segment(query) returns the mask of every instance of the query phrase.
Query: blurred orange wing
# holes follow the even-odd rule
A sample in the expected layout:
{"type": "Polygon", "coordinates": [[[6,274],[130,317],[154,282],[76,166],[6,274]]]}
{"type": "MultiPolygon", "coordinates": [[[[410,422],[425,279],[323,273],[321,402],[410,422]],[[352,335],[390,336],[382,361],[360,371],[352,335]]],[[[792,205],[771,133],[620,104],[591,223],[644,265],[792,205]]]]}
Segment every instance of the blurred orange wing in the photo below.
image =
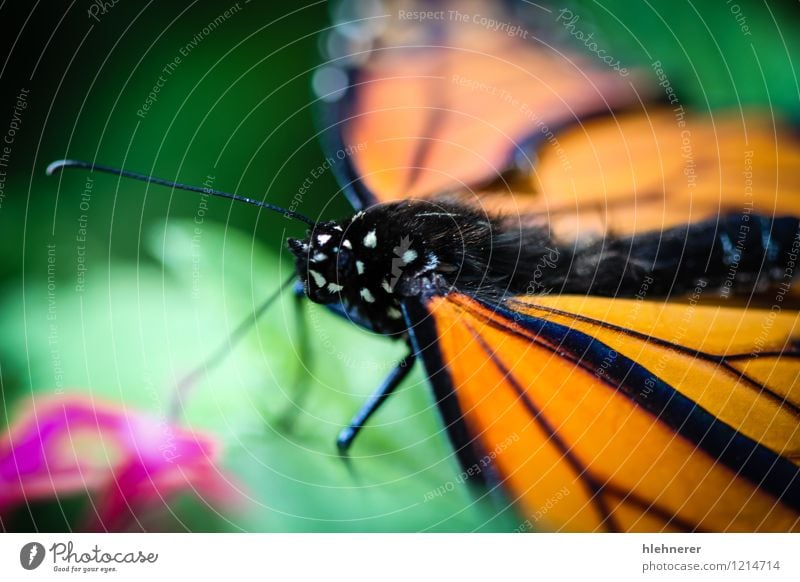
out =
{"type": "Polygon", "coordinates": [[[434,28],[418,27],[395,18],[366,63],[359,69],[349,93],[350,106],[343,122],[343,138],[346,145],[359,147],[352,160],[356,175],[377,201],[383,202],[450,192],[493,180],[508,167],[515,154],[529,155],[531,142],[554,140],[556,130],[593,114],[606,113],[615,108],[638,106],[640,96],[633,85],[636,75],[622,76],[611,69],[594,67],[586,59],[559,51],[542,39],[501,36],[475,23],[446,21],[434,28]]]}
{"type": "Polygon", "coordinates": [[[445,198],[481,207],[489,213],[519,217],[521,224],[547,226],[559,240],[659,230],[728,213],[753,213],[767,216],[800,215],[800,142],[771,111],[725,111],[709,115],[694,115],[672,96],[672,103],[652,101],[659,97],[652,73],[634,70],[620,72],[549,41],[558,14],[539,10],[539,21],[550,33],[509,36],[492,32],[477,23],[447,20],[429,28],[394,17],[355,76],[341,124],[344,143],[353,149],[352,173],[365,192],[365,205],[410,198],[445,198]]]}

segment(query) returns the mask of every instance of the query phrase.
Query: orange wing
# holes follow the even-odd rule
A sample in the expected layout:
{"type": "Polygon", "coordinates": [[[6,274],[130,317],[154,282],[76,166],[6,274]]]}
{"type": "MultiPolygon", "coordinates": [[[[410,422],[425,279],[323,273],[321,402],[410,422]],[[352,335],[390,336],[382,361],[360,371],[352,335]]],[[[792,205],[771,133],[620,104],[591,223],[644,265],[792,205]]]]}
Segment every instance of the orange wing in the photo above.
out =
{"type": "Polygon", "coordinates": [[[800,325],[795,315],[673,303],[653,303],[595,298],[517,298],[496,309],[456,293],[431,301],[429,308],[436,325],[440,353],[467,426],[499,472],[503,482],[531,528],[579,531],[800,531],[800,429],[800,391],[796,385],[800,367],[800,325]],[[764,329],[762,336],[752,335],[752,329],[764,329]]]}
{"type": "MultiPolygon", "coordinates": [[[[727,111],[708,116],[694,115],[679,103],[663,104],[652,75],[635,69],[625,76],[597,61],[571,53],[528,28],[514,37],[490,31],[481,23],[456,21],[448,16],[428,27],[401,19],[395,10],[350,88],[349,105],[341,121],[343,141],[352,149],[353,174],[367,192],[368,204],[417,197],[447,198],[482,207],[489,213],[519,217],[523,225],[545,225],[561,240],[658,230],[727,213],[752,213],[771,216],[800,215],[800,142],[771,111],[727,111]]],[[[558,28],[555,14],[531,7],[542,27],[558,28]]],[[[473,14],[485,14],[490,8],[483,4],[473,14]]]]}
{"type": "MultiPolygon", "coordinates": [[[[797,216],[800,212],[800,142],[774,120],[757,112],[723,112],[712,117],[696,116],[679,110],[656,107],[645,113],[627,114],[588,121],[559,135],[560,151],[548,145],[539,150],[540,162],[533,173],[524,212],[534,211],[547,216],[554,230],[561,236],[602,236],[606,231],[621,234],[663,229],[728,213],[751,213],[766,216],[797,216]]],[[[496,201],[498,208],[504,210],[502,201],[496,201]]]]}

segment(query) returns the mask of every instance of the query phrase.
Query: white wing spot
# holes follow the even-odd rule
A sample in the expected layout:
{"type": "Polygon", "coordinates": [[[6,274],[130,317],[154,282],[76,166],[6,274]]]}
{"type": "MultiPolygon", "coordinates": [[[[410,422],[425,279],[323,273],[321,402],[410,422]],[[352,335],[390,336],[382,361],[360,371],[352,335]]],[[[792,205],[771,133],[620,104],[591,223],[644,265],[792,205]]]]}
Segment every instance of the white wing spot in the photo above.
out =
{"type": "Polygon", "coordinates": [[[383,279],[381,285],[384,290],[388,293],[393,293],[393,290],[389,283],[386,279],[383,279]]]}
{"type": "Polygon", "coordinates": [[[366,234],[363,240],[363,246],[369,248],[374,248],[377,246],[377,242],[376,231],[373,229],[366,234]]]}
{"type": "Polygon", "coordinates": [[[325,234],[321,234],[317,236],[317,240],[320,245],[324,245],[325,244],[331,239],[331,235],[325,234]]]}
{"type": "Polygon", "coordinates": [[[312,260],[312,261],[317,262],[321,262],[327,259],[327,255],[323,254],[325,253],[318,252],[313,255],[312,260]]]}
{"type": "Polygon", "coordinates": [[[363,289],[360,289],[360,296],[368,303],[373,303],[375,302],[375,298],[372,294],[369,289],[365,288],[361,288],[363,289]]]}
{"type": "Polygon", "coordinates": [[[337,225],[336,224],[333,228],[333,229],[341,232],[343,230],[341,226],[337,225]]]}
{"type": "Polygon", "coordinates": [[[324,287],[326,283],[326,280],[324,276],[316,271],[312,270],[309,270],[309,274],[311,275],[315,282],[318,287],[324,287]]]}
{"type": "Polygon", "coordinates": [[[352,245],[350,241],[347,239],[346,239],[342,241],[342,245],[343,247],[348,249],[352,249],[352,245]]]}
{"type": "Polygon", "coordinates": [[[356,267],[358,274],[363,274],[365,270],[365,266],[363,262],[357,259],[356,263],[356,267]]]}
{"type": "Polygon", "coordinates": [[[403,253],[402,258],[403,262],[407,265],[414,261],[417,258],[418,254],[414,249],[408,249],[403,253]]]}
{"type": "Polygon", "coordinates": [[[332,293],[335,293],[341,291],[344,287],[340,285],[333,283],[329,283],[327,287],[328,291],[332,293]]]}
{"type": "Polygon", "coordinates": [[[387,310],[387,316],[392,319],[398,319],[402,318],[402,312],[394,307],[389,307],[387,310]]]}

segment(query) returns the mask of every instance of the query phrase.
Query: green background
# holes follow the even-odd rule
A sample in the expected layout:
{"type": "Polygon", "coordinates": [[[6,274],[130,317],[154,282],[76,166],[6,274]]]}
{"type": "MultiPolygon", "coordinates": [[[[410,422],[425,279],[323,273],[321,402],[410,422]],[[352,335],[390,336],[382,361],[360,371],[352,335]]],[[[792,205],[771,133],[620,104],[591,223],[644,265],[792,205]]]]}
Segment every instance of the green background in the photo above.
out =
{"type": "MultiPolygon", "coordinates": [[[[203,28],[235,3],[118,2],[96,21],[88,17],[89,2],[35,4],[19,0],[0,6],[2,55],[0,129],[4,130],[21,87],[31,91],[13,150],[0,216],[2,235],[0,317],[1,424],[6,424],[18,400],[62,387],[164,416],[179,378],[199,363],[292,271],[292,261],[280,250],[284,237],[302,235],[305,228],[248,206],[214,199],[204,202],[190,194],[95,174],[89,211],[79,208],[87,174],[78,172],[47,178],[43,169],[52,160],[72,156],[200,185],[212,175],[214,187],[287,205],[326,154],[317,141],[311,75],[322,60],[319,49],[333,12],[327,3],[239,2],[240,9],[196,45],[167,78],[145,119],[136,115],[162,71],[203,28]],[[48,318],[47,247],[56,245],[56,351],[64,376],[57,379],[48,318]],[[78,232],[80,214],[88,214],[85,288],[76,292],[78,232]]],[[[336,457],[335,436],[404,349],[359,329],[306,302],[298,313],[293,295],[286,293],[223,364],[202,378],[185,400],[180,422],[213,435],[223,444],[223,463],[249,501],[245,510],[218,515],[200,500],[177,499],[164,529],[276,531],[510,531],[520,525],[501,495],[486,496],[462,484],[426,503],[425,494],[457,480],[458,472],[424,379],[417,369],[356,443],[349,466],[336,457]],[[301,350],[302,325],[308,331],[309,350],[301,350]]],[[[798,113],[796,10],[786,3],[737,2],[752,34],[745,36],[726,2],[617,2],[566,3],[613,53],[631,66],[661,60],[683,103],[702,109],[765,105],[793,120],[798,113]]],[[[16,513],[3,529],[70,529],[86,507],[85,497],[34,504],[16,513]]],[[[338,218],[351,212],[333,177],[328,172],[315,181],[297,210],[315,218],[338,218]]]]}

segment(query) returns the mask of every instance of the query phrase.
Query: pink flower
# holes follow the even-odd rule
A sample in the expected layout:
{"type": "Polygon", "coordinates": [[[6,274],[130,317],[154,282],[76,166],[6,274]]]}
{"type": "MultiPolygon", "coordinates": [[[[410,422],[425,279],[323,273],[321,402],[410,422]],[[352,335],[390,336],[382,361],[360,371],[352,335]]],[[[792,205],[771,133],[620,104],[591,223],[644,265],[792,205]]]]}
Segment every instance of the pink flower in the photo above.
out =
{"type": "Polygon", "coordinates": [[[0,441],[0,515],[25,502],[82,493],[92,494],[94,509],[80,529],[114,531],[146,528],[140,520],[155,514],[176,494],[193,493],[206,503],[227,506],[237,497],[233,483],[217,468],[218,450],[210,436],[197,434],[144,414],[127,410],[117,405],[96,402],[86,397],[70,394],[34,398],[16,418],[0,441]]]}

